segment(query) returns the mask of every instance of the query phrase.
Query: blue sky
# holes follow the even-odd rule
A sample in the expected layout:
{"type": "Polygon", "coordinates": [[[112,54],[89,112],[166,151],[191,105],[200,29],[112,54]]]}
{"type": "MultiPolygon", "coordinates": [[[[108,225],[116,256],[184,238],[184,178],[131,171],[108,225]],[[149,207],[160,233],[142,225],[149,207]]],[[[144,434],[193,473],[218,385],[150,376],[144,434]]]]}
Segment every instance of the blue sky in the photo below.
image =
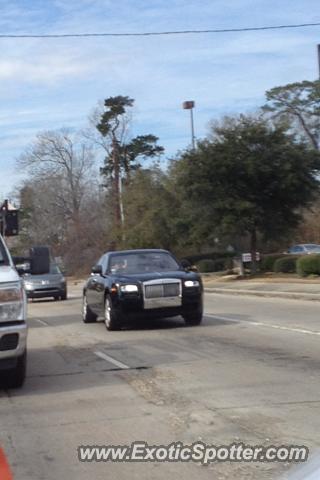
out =
{"type": "MultiPolygon", "coordinates": [[[[99,100],[115,95],[128,95],[135,99],[132,134],[152,133],[158,136],[169,157],[190,143],[189,113],[181,109],[183,100],[191,99],[196,101],[195,120],[196,137],[201,138],[207,133],[209,121],[227,114],[252,111],[264,103],[264,92],[274,86],[317,77],[316,45],[320,42],[320,26],[311,28],[263,32],[156,37],[99,38],[75,39],[0,39],[0,197],[9,194],[22,175],[16,168],[16,159],[39,131],[64,127],[80,128],[86,125],[88,116],[99,100]]],[[[170,0],[46,0],[0,0],[0,33],[70,33],[93,32],[129,32],[240,27],[315,22],[320,21],[320,0],[170,0]]]]}

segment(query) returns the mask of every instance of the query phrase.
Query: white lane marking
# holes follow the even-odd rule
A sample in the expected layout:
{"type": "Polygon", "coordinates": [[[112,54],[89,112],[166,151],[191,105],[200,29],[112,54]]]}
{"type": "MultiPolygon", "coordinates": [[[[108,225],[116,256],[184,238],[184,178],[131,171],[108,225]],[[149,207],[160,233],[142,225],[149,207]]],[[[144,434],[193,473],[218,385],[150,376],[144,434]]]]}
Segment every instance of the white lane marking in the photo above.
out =
{"type": "Polygon", "coordinates": [[[48,326],[49,326],[49,324],[43,320],[36,318],[34,319],[43,325],[48,326]]]}
{"type": "Polygon", "coordinates": [[[113,364],[119,368],[122,369],[129,369],[131,368],[127,365],[119,361],[108,355],[104,353],[99,351],[95,351],[94,354],[99,357],[113,364]]]}
{"type": "Polygon", "coordinates": [[[315,331],[297,328],[291,327],[287,327],[279,325],[272,324],[261,322],[250,321],[238,319],[232,319],[227,317],[217,316],[211,314],[205,314],[207,317],[215,319],[233,323],[242,323],[251,325],[256,326],[266,327],[280,330],[289,331],[296,333],[300,333],[310,335],[320,336],[320,332],[319,331],[315,331]]]}

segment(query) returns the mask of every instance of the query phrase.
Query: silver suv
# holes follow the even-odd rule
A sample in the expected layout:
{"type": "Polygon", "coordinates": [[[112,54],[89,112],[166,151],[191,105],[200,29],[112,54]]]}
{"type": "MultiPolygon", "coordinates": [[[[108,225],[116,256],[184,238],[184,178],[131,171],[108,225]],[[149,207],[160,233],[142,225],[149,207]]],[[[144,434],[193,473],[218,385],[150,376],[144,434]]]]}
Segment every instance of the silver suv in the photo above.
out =
{"type": "Polygon", "coordinates": [[[5,384],[10,388],[22,387],[26,374],[26,368],[27,350],[26,345],[27,335],[26,314],[27,306],[26,295],[24,290],[22,281],[16,270],[9,252],[2,237],[0,235],[0,375],[5,377],[5,384]]]}

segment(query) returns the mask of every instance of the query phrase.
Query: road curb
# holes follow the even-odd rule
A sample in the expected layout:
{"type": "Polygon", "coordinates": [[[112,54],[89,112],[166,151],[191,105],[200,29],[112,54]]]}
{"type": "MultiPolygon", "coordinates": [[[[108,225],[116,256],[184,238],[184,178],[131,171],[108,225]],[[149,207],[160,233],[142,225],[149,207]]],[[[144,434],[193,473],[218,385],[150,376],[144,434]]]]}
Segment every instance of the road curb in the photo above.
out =
{"type": "Polygon", "coordinates": [[[246,290],[219,288],[213,288],[207,287],[209,288],[205,288],[205,293],[215,293],[229,295],[255,296],[261,297],[276,298],[280,298],[297,300],[320,301],[320,294],[309,293],[299,292],[280,292],[268,291],[250,290],[246,290]]]}

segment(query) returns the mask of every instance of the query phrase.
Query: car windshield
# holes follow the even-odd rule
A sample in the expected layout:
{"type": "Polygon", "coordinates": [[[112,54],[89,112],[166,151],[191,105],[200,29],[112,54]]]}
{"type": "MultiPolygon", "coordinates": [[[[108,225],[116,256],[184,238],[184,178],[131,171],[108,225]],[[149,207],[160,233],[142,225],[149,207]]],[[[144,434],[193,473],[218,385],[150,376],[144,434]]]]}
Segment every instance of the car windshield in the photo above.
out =
{"type": "Polygon", "coordinates": [[[6,251],[2,242],[1,237],[0,240],[0,265],[9,265],[9,260],[6,251]]]}
{"type": "Polygon", "coordinates": [[[147,252],[143,253],[133,253],[114,255],[111,256],[109,266],[110,273],[129,274],[135,274],[153,272],[162,272],[179,270],[179,265],[172,256],[164,252],[147,252]]]}
{"type": "Polygon", "coordinates": [[[61,274],[61,272],[58,266],[54,264],[51,264],[50,267],[50,272],[48,273],[53,274],[61,274]]]}

